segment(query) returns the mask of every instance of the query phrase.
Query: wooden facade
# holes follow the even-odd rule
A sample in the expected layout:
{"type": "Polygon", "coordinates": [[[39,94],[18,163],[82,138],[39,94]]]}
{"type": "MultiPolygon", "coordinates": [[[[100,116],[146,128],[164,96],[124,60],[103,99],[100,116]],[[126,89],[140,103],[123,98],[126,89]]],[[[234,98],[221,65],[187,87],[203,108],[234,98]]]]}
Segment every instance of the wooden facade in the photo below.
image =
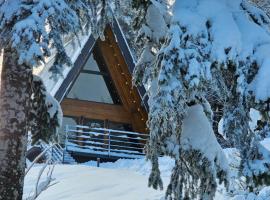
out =
{"type": "MultiPolygon", "coordinates": [[[[107,26],[104,33],[105,37],[105,41],[95,40],[91,36],[76,61],[73,69],[69,73],[56,94],[55,97],[60,101],[64,116],[75,118],[77,119],[77,123],[80,123],[78,119],[85,118],[85,119],[92,120],[103,121],[104,128],[112,128],[108,126],[109,122],[114,123],[120,123],[128,125],[133,129],[128,131],[147,133],[146,123],[147,119],[147,109],[146,105],[142,100],[142,88],[137,88],[132,86],[132,71],[134,67],[134,63],[130,61],[131,55],[126,45],[123,36],[119,29],[117,22],[114,22],[115,24],[107,26]],[[111,95],[112,102],[108,103],[69,97],[69,94],[81,73],[91,76],[97,75],[103,77],[106,86],[110,92],[115,93],[111,95]],[[99,66],[99,71],[95,71],[87,69],[84,66],[92,53],[99,66]]],[[[89,83],[85,81],[85,84],[91,84],[91,81],[89,77],[89,83]]],[[[92,86],[91,87],[97,87],[97,91],[100,85],[92,86]]]]}
{"type": "Polygon", "coordinates": [[[103,55],[105,55],[104,58],[107,65],[112,78],[114,82],[118,92],[123,103],[123,109],[129,113],[132,124],[134,131],[141,132],[146,132],[146,126],[147,114],[143,106],[141,98],[136,88],[132,86],[132,77],[129,71],[126,63],[120,49],[115,40],[114,34],[111,28],[109,26],[105,31],[105,36],[106,40],[104,42],[99,40],[97,44],[103,55]]]}

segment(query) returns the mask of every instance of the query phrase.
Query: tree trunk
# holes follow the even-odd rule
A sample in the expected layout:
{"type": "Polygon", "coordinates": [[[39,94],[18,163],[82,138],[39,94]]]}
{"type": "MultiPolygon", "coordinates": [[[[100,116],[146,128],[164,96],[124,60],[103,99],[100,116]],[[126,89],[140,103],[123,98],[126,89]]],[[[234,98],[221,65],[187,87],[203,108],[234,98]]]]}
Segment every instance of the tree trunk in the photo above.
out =
{"type": "Polygon", "coordinates": [[[30,91],[29,82],[32,74],[30,68],[25,65],[20,65],[17,63],[18,57],[15,50],[11,48],[6,48],[3,53],[3,59],[1,72],[0,109],[0,200],[22,200],[25,165],[25,156],[27,144],[27,133],[28,129],[27,120],[27,114],[29,110],[30,91]]]}

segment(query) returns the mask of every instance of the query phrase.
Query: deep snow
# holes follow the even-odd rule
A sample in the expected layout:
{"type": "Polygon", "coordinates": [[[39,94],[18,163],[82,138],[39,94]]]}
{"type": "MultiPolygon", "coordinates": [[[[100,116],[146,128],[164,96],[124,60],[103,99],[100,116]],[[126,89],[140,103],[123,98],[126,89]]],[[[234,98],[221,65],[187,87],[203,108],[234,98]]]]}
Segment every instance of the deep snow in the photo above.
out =
{"type": "MultiPolygon", "coordinates": [[[[121,159],[114,163],[101,163],[100,168],[97,168],[95,161],[88,162],[81,165],[56,165],[55,170],[53,173],[53,180],[50,187],[42,193],[36,200],[103,200],[109,199],[112,200],[164,200],[165,191],[157,191],[147,186],[148,182],[148,177],[151,170],[151,164],[143,159],[121,159]]],[[[265,187],[257,196],[252,193],[238,192],[232,197],[224,196],[224,188],[220,186],[216,194],[215,200],[270,200],[270,187],[265,187]]],[[[34,192],[34,187],[41,165],[37,165],[28,173],[25,180],[24,195],[24,200],[34,192]]],[[[174,165],[174,161],[166,156],[159,159],[161,174],[165,187],[169,183],[170,175],[172,169],[174,165]]],[[[237,172],[235,166],[239,165],[238,152],[234,149],[225,149],[224,152],[228,160],[232,176],[236,176],[237,172]]],[[[266,148],[270,146],[270,139],[266,139],[263,143],[266,148]]],[[[41,182],[45,180],[43,176],[41,182]]]]}
{"type": "MultiPolygon", "coordinates": [[[[148,182],[148,178],[151,168],[150,163],[145,161],[145,159],[135,159],[133,160],[121,159],[114,163],[101,163],[100,168],[96,168],[96,162],[94,161],[86,163],[83,165],[57,165],[53,174],[53,180],[50,187],[41,193],[37,200],[103,200],[109,199],[112,200],[164,200],[165,191],[155,190],[147,186],[148,182]]],[[[34,192],[34,187],[41,165],[34,167],[26,177],[24,191],[24,200],[34,192]]],[[[169,182],[170,174],[175,161],[167,157],[159,158],[160,167],[163,180],[166,187],[169,182]]],[[[227,198],[223,197],[219,192],[216,197],[216,200],[227,200],[227,198]]],[[[44,176],[40,181],[44,180],[44,176]]]]}
{"type": "MultiPolygon", "coordinates": [[[[124,169],[116,169],[100,168],[82,165],[56,165],[53,177],[56,179],[51,183],[55,183],[45,191],[36,199],[39,200],[104,200],[108,199],[113,200],[159,200],[164,196],[164,191],[156,191],[153,189],[147,187],[147,181],[148,175],[143,175],[135,171],[124,169]]],[[[30,174],[25,179],[24,198],[28,197],[29,193],[33,192],[33,188],[40,166],[33,168],[30,174]]]]}

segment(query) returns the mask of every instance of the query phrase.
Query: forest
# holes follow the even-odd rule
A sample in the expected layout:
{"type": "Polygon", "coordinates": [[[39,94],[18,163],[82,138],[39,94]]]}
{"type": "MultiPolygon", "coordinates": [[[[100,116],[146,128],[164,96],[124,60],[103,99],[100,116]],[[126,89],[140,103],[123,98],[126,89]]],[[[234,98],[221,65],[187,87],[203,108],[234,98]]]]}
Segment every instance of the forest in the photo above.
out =
{"type": "Polygon", "coordinates": [[[0,0],[0,45],[1,49],[0,88],[0,200],[47,200],[92,199],[96,200],[113,199],[148,200],[266,200],[270,198],[270,1],[265,0],[60,0],[0,0]]]}

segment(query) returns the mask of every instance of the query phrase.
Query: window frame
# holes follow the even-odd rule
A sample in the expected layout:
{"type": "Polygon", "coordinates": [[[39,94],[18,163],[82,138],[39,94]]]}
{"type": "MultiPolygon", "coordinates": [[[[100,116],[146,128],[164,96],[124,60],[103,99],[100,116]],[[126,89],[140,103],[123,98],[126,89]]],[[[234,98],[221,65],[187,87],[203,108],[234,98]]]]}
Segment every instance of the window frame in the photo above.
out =
{"type": "Polygon", "coordinates": [[[109,93],[113,103],[110,103],[95,101],[86,100],[82,99],[78,99],[81,101],[91,102],[102,103],[112,105],[123,105],[122,100],[116,87],[109,72],[108,67],[105,62],[104,58],[97,44],[95,44],[92,50],[87,55],[84,63],[78,74],[75,79],[70,86],[65,95],[64,98],[68,99],[72,99],[76,100],[76,99],[68,97],[69,92],[71,91],[74,85],[78,79],[81,73],[90,74],[100,76],[104,79],[105,84],[109,93]],[[100,70],[101,71],[97,71],[84,69],[84,67],[88,60],[93,53],[93,58],[96,62],[100,70]],[[115,91],[114,93],[112,92],[115,91]]]}

